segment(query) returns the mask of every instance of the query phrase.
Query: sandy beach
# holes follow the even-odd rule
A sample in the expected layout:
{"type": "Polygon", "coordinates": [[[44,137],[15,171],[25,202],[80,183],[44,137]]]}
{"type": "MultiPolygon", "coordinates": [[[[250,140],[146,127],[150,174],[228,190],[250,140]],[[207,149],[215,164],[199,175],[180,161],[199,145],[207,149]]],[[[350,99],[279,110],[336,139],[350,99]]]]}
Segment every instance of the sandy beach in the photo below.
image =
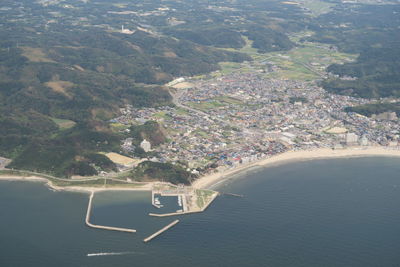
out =
{"type": "Polygon", "coordinates": [[[352,148],[332,150],[333,149],[324,148],[306,151],[290,151],[267,158],[245,164],[240,165],[236,167],[212,174],[206,175],[198,179],[193,183],[193,187],[201,189],[209,188],[214,185],[230,177],[227,176],[239,173],[253,167],[265,167],[292,161],[297,161],[319,159],[350,157],[384,156],[393,157],[400,157],[400,150],[395,148],[383,147],[352,147],[352,148]]]}

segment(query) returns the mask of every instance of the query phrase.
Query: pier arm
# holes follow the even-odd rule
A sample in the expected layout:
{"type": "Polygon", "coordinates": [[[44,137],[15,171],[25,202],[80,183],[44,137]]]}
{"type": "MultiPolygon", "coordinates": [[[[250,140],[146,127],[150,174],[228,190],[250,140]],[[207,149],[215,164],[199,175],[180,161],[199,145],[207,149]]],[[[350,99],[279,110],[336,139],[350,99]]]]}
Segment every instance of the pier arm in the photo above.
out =
{"type": "Polygon", "coordinates": [[[92,228],[102,229],[106,230],[110,230],[124,232],[134,233],[137,231],[134,229],[124,228],[107,226],[97,225],[90,223],[90,216],[92,207],[92,203],[94,195],[94,192],[91,192],[91,194],[89,198],[89,201],[86,216],[85,221],[86,225],[92,228]]]}
{"type": "Polygon", "coordinates": [[[174,221],[161,229],[148,237],[143,240],[144,242],[148,242],[155,238],[156,237],[169,229],[174,226],[178,223],[179,223],[179,220],[176,220],[174,221]]]}

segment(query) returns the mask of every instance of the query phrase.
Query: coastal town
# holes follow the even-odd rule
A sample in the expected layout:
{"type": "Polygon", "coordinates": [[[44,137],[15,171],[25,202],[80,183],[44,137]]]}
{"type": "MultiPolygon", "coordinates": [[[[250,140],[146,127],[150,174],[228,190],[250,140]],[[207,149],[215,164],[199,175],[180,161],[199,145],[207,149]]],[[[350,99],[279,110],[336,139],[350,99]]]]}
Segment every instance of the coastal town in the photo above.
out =
{"type": "MultiPolygon", "coordinates": [[[[384,148],[394,151],[390,155],[398,156],[400,151],[400,126],[398,116],[393,112],[387,112],[368,117],[352,112],[347,112],[345,108],[372,103],[372,100],[328,93],[314,81],[266,78],[261,72],[246,72],[236,71],[228,74],[219,75],[209,79],[179,78],[167,85],[173,96],[173,105],[154,108],[135,108],[129,105],[121,108],[119,117],[113,119],[109,122],[121,126],[119,130],[129,134],[131,125],[142,125],[150,121],[155,121],[161,126],[167,138],[166,142],[156,145],[145,139],[139,145],[146,154],[141,158],[134,157],[136,148],[132,138],[127,138],[121,142],[121,154],[109,152],[106,156],[118,163],[120,171],[130,171],[143,161],[149,160],[154,162],[169,163],[182,165],[197,178],[191,186],[177,185],[160,181],[156,182],[138,182],[128,178],[124,180],[113,178],[116,173],[105,173],[96,178],[74,179],[68,180],[35,178],[47,181],[51,189],[90,192],[85,224],[93,228],[134,233],[135,229],[98,225],[89,222],[95,193],[107,190],[116,190],[151,191],[151,203],[156,210],[147,215],[154,217],[165,217],[202,212],[211,204],[220,193],[206,189],[245,168],[277,162],[302,158],[337,157],[348,157],[354,155],[388,155],[388,151],[376,150],[371,151],[371,147],[384,148]],[[170,206],[164,202],[168,198],[176,199],[177,204],[170,206]],[[61,188],[51,183],[68,183],[61,188]],[[355,152],[346,148],[368,149],[355,152]],[[69,183],[84,183],[75,187],[69,183]],[[335,155],[329,151],[339,151],[335,155]]],[[[151,240],[177,224],[180,220],[175,220],[142,241],[147,242],[151,240]]],[[[0,167],[4,166],[7,159],[0,158],[0,167]]],[[[399,101],[396,99],[380,99],[384,101],[399,101]]],[[[234,196],[242,196],[228,193],[234,196]]]]}
{"type": "MultiPolygon", "coordinates": [[[[341,95],[330,94],[313,82],[283,79],[266,79],[259,73],[253,72],[248,73],[236,72],[211,79],[197,79],[186,80],[182,78],[171,84],[174,88],[174,107],[168,106],[156,108],[134,108],[129,105],[121,109],[121,116],[111,121],[124,125],[139,125],[149,121],[157,121],[166,130],[169,141],[158,146],[153,146],[145,139],[141,145],[146,152],[151,151],[156,153],[150,160],[161,162],[186,163],[189,171],[196,175],[201,175],[233,168],[239,165],[267,158],[288,151],[311,150],[321,148],[340,149],[353,146],[381,146],[399,148],[399,139],[400,127],[396,113],[386,112],[369,118],[353,112],[346,112],[344,108],[370,103],[372,100],[341,95]]],[[[122,145],[122,150],[128,153],[135,148],[128,138],[122,145]]]]}

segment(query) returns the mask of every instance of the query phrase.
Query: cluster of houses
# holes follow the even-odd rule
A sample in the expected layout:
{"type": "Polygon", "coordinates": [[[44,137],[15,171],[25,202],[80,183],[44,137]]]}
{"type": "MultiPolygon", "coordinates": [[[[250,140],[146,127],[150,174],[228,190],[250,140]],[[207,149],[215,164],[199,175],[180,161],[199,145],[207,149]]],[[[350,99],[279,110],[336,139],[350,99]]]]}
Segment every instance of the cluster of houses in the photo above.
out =
{"type": "MultiPolygon", "coordinates": [[[[324,147],[335,148],[358,145],[364,146],[371,145],[399,146],[400,125],[398,119],[393,113],[383,114],[370,118],[354,113],[343,111],[346,107],[370,103],[369,100],[346,96],[329,94],[313,83],[289,80],[279,80],[265,79],[257,73],[235,73],[210,80],[192,81],[194,87],[181,90],[176,101],[179,106],[173,107],[147,108],[136,109],[129,105],[121,110],[122,115],[113,121],[125,124],[140,124],[150,120],[155,120],[162,124],[167,131],[170,142],[162,144],[152,149],[158,153],[158,160],[162,162],[186,162],[193,172],[205,172],[216,168],[226,168],[291,150],[311,149],[324,147]]],[[[147,142],[145,147],[152,147],[147,142]]]]}

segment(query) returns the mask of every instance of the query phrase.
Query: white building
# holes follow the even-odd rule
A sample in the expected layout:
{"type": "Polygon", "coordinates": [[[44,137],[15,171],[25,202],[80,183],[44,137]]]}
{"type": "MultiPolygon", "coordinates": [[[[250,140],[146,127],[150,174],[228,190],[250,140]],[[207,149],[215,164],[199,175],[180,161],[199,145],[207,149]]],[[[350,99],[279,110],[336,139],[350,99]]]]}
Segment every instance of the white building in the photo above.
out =
{"type": "Polygon", "coordinates": [[[151,143],[145,139],[141,142],[140,146],[145,152],[149,152],[151,149],[151,143]]]}
{"type": "Polygon", "coordinates": [[[346,144],[349,145],[353,145],[357,143],[358,141],[358,136],[354,133],[347,133],[346,136],[346,144]]]}
{"type": "Polygon", "coordinates": [[[360,140],[360,145],[363,146],[368,146],[369,142],[368,138],[367,138],[364,134],[360,140]]]}

